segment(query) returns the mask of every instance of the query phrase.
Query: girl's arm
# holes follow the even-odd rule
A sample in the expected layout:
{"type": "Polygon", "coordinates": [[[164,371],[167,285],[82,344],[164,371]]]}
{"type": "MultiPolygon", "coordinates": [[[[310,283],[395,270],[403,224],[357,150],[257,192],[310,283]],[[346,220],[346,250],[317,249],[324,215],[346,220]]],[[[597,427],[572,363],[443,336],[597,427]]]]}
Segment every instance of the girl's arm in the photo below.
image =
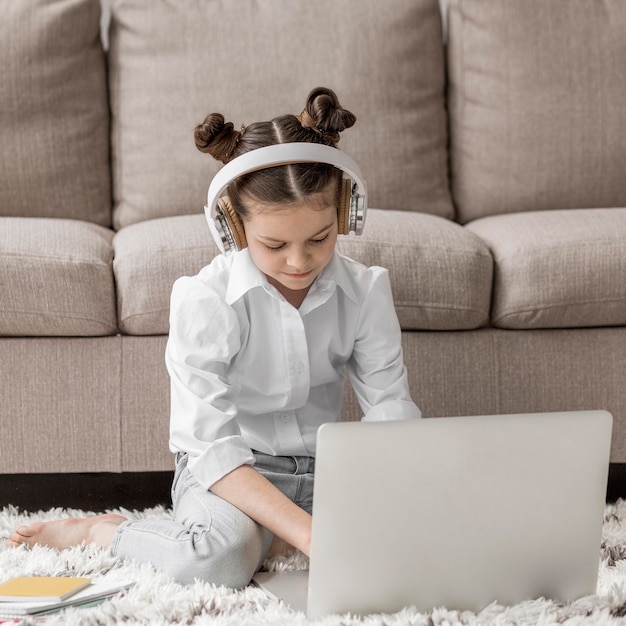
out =
{"type": "MultiPolygon", "coordinates": [[[[170,449],[174,452],[185,452],[188,456],[188,468],[201,485],[208,489],[223,476],[242,465],[254,463],[254,456],[242,436],[235,418],[237,413],[236,400],[238,390],[228,379],[227,370],[229,364],[241,349],[239,320],[231,307],[225,302],[219,274],[211,280],[202,276],[178,278],[172,289],[169,336],[166,349],[165,360],[170,379],[170,449]]],[[[213,269],[213,264],[202,270],[208,272],[213,269]]]]}
{"type": "Polygon", "coordinates": [[[363,419],[369,421],[421,418],[421,412],[411,398],[403,356],[400,325],[395,310],[388,272],[381,268],[369,268],[374,273],[367,295],[363,303],[357,325],[355,342],[351,359],[348,363],[348,372],[354,389],[364,414],[363,419]]]}
{"type": "Polygon", "coordinates": [[[263,476],[251,466],[243,465],[232,471],[213,484],[211,491],[232,504],[244,513],[285,541],[309,556],[310,552],[312,516],[294,503],[263,476]]]}
{"type": "Polygon", "coordinates": [[[238,319],[221,294],[212,289],[217,280],[209,282],[195,278],[181,278],[175,283],[172,294],[170,333],[165,358],[171,381],[171,405],[170,442],[172,449],[186,452],[189,456],[188,468],[200,483],[284,540],[307,554],[310,546],[311,516],[292,502],[250,465],[255,462],[252,452],[243,439],[235,419],[237,390],[226,377],[227,365],[240,349],[240,329],[238,319]]]}

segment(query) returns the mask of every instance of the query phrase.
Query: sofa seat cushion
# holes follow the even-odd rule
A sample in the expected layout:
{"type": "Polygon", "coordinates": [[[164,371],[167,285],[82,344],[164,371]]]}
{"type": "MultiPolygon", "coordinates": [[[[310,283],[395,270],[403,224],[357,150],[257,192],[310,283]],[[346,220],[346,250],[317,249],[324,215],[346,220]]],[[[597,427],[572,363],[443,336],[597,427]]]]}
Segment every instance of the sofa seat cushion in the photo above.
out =
{"type": "Polygon", "coordinates": [[[192,131],[210,112],[221,112],[237,126],[289,113],[300,114],[310,90],[320,85],[335,89],[343,105],[358,115],[356,125],[344,133],[339,146],[356,158],[371,189],[370,204],[384,208],[420,211],[452,217],[453,209],[448,187],[447,131],[444,95],[445,77],[441,19],[438,0],[280,0],[264,1],[130,0],[112,3],[109,61],[112,120],[112,152],[115,205],[114,221],[117,229],[140,221],[176,215],[194,214],[201,209],[209,182],[221,164],[196,150],[192,131]]]}
{"type": "Polygon", "coordinates": [[[523,213],[485,218],[469,223],[466,227],[485,241],[493,253],[495,265],[494,295],[492,317],[492,324],[501,328],[522,329],[610,326],[626,324],[626,209],[617,208],[523,213]]]}
{"type": "Polygon", "coordinates": [[[195,275],[218,253],[203,215],[193,215],[161,218],[133,224],[117,232],[113,241],[115,254],[114,269],[117,291],[119,328],[123,333],[131,335],[150,335],[167,334],[169,330],[169,303],[172,286],[177,278],[184,275],[195,275]]]}
{"type": "Polygon", "coordinates": [[[490,307],[493,261],[487,246],[477,237],[454,222],[428,214],[370,209],[367,215],[366,227],[362,236],[339,237],[338,250],[365,265],[379,265],[389,270],[395,305],[403,330],[461,330],[474,329],[488,324],[490,307]]]}
{"type": "MultiPolygon", "coordinates": [[[[338,250],[367,265],[380,265],[389,269],[396,307],[403,329],[456,330],[476,328],[489,323],[492,260],[488,248],[480,239],[457,224],[436,216],[409,212],[369,209],[364,235],[339,238],[338,250]]],[[[167,334],[169,327],[169,301],[172,284],[179,276],[195,274],[217,254],[203,215],[163,218],[131,225],[119,231],[114,238],[115,259],[114,266],[117,289],[119,327],[123,333],[137,335],[167,334]]]]}
{"type": "Polygon", "coordinates": [[[112,267],[112,230],[90,223],[64,219],[4,217],[0,219],[0,336],[96,336],[116,334],[117,325],[112,267]]]}
{"type": "Polygon", "coordinates": [[[2,17],[0,21],[0,51],[1,67],[0,90],[0,216],[69,218],[84,220],[109,227],[112,220],[109,157],[109,113],[105,58],[100,41],[100,1],[92,0],[20,0],[2,3],[2,17]]]}

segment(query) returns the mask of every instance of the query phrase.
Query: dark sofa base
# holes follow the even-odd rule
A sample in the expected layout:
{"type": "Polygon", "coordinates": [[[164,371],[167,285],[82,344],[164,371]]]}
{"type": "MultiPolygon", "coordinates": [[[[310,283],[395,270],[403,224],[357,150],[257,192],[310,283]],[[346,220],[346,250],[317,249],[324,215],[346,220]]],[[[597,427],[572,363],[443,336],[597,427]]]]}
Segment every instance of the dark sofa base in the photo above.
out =
{"type": "Polygon", "coordinates": [[[109,509],[122,507],[131,510],[140,510],[158,505],[171,506],[170,490],[173,474],[170,470],[159,472],[87,473],[19,474],[2,476],[0,483],[0,506],[5,507],[11,505],[27,511],[45,510],[56,507],[83,509],[88,511],[101,512],[109,509]]]}
{"type": "MultiPolygon", "coordinates": [[[[27,511],[47,510],[54,507],[75,508],[99,512],[109,509],[122,507],[131,510],[138,510],[159,505],[170,506],[170,487],[174,472],[165,471],[161,472],[94,473],[48,474],[27,474],[3,476],[0,485],[0,507],[11,505],[27,511]]],[[[619,498],[626,498],[626,463],[611,463],[609,471],[609,477],[606,498],[606,502],[614,502],[619,498]]]]}

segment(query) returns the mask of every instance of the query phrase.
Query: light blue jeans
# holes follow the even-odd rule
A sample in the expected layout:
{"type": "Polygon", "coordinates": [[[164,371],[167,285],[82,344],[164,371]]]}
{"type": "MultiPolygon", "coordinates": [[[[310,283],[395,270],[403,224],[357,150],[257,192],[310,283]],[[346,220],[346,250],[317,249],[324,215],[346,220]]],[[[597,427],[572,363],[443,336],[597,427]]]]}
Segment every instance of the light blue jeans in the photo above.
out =
{"type": "MultiPolygon", "coordinates": [[[[173,520],[129,520],[120,525],[113,538],[111,551],[115,556],[153,565],[183,584],[193,583],[195,579],[235,588],[247,585],[264,560],[273,538],[272,533],[255,522],[235,507],[201,486],[187,468],[187,455],[180,455],[172,484],[173,520]]],[[[311,514],[312,508],[315,459],[307,457],[276,457],[255,452],[256,469],[294,502],[311,514]]]]}

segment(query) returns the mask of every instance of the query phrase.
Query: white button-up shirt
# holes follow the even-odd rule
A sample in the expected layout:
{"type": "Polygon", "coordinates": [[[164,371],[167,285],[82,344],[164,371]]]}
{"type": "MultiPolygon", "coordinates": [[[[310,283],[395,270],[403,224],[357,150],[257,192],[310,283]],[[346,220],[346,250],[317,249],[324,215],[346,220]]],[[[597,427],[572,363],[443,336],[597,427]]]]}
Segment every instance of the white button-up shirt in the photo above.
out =
{"type": "Polygon", "coordinates": [[[188,468],[207,489],[224,475],[244,464],[254,464],[253,450],[275,455],[315,455],[317,429],[323,423],[340,419],[346,369],[366,420],[416,419],[422,415],[410,397],[401,346],[401,329],[395,312],[387,269],[376,267],[368,268],[336,252],[331,261],[315,281],[299,309],[290,305],[254,264],[245,249],[230,256],[218,256],[196,276],[179,278],[174,285],[171,300],[170,330],[165,359],[171,380],[170,450],[189,453],[188,468]]]}

